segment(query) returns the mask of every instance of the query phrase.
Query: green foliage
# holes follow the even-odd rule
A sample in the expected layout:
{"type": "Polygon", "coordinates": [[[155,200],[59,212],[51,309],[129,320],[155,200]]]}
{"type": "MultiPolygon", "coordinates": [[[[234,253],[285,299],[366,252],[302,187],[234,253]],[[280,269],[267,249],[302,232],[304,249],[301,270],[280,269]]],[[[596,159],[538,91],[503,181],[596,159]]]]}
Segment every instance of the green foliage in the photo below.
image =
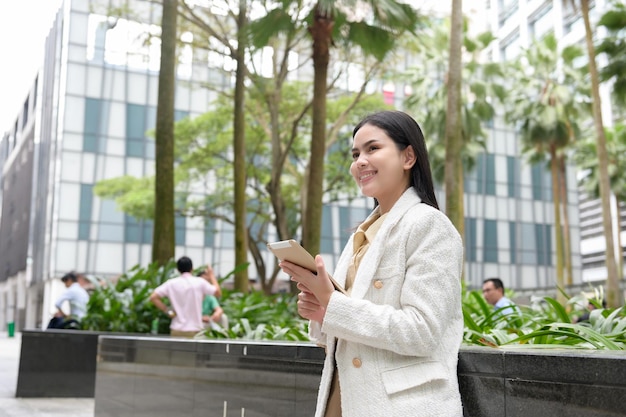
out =
{"type": "Polygon", "coordinates": [[[522,137],[523,151],[531,161],[545,159],[550,149],[563,149],[581,136],[580,124],[590,115],[589,93],[584,69],[574,66],[576,59],[583,56],[582,50],[575,46],[566,47],[559,53],[558,42],[552,33],[534,42],[516,61],[511,63],[508,69],[512,82],[510,98],[507,102],[506,121],[519,124],[522,137]]]}
{"type": "MultiPolygon", "coordinates": [[[[618,123],[611,128],[605,128],[606,140],[606,147],[608,162],[607,170],[608,171],[611,190],[619,201],[626,201],[626,160],[623,155],[626,155],[626,125],[622,123],[618,123]]],[[[576,143],[576,151],[573,157],[582,174],[580,182],[588,193],[598,199],[600,194],[599,187],[599,171],[597,149],[596,141],[594,137],[589,137],[576,143]]]]}
{"type": "Polygon", "coordinates": [[[620,1],[616,0],[610,4],[610,8],[600,19],[598,23],[598,27],[605,27],[608,31],[608,35],[604,37],[596,49],[597,54],[604,54],[607,60],[607,64],[600,69],[600,76],[603,81],[613,80],[612,91],[617,103],[622,106],[626,106],[626,5],[623,0],[620,1]]]}
{"type": "MultiPolygon", "coordinates": [[[[160,267],[155,263],[145,267],[136,266],[115,280],[100,280],[96,282],[96,287],[91,295],[87,308],[87,314],[82,322],[82,328],[86,330],[131,333],[151,333],[153,320],[158,319],[158,334],[169,334],[170,319],[150,302],[149,297],[157,286],[169,279],[178,275],[175,262],[171,261],[167,265],[160,267]]],[[[231,323],[228,331],[206,330],[207,337],[256,340],[307,340],[308,323],[298,316],[295,297],[287,294],[279,294],[267,296],[260,292],[254,292],[247,294],[224,290],[220,303],[231,323]]],[[[236,272],[236,269],[219,280],[224,281],[236,272]]],[[[205,268],[199,267],[197,273],[205,268]]],[[[248,267],[244,264],[238,268],[248,267]]]]}
{"type": "MultiPolygon", "coordinates": [[[[570,348],[591,349],[626,350],[626,309],[592,309],[589,322],[575,323],[582,311],[578,305],[587,305],[587,299],[581,296],[571,298],[565,307],[549,297],[533,299],[530,306],[516,305],[512,313],[503,314],[502,310],[496,311],[486,302],[479,291],[466,291],[463,296],[464,334],[463,344],[498,347],[570,348]]],[[[152,264],[145,268],[136,266],[115,281],[104,280],[99,283],[90,298],[87,315],[83,320],[83,329],[99,331],[134,333],[149,333],[154,319],[158,319],[158,334],[169,334],[169,318],[149,301],[149,296],[158,285],[177,274],[173,261],[162,267],[152,264]]],[[[308,322],[300,317],[297,311],[297,297],[289,294],[266,295],[261,292],[242,293],[224,290],[220,303],[229,319],[229,330],[207,329],[202,337],[254,340],[308,341],[308,322]]],[[[219,280],[226,280],[234,271],[219,280]]],[[[601,293],[595,298],[602,299],[601,293]]]]}
{"type": "Polygon", "coordinates": [[[94,187],[94,193],[101,198],[110,199],[114,199],[119,210],[138,219],[150,219],[154,218],[154,200],[155,196],[154,189],[154,177],[138,178],[126,175],[125,176],[102,180],[97,183],[94,187]]]}
{"type": "MultiPolygon", "coordinates": [[[[447,112],[447,85],[445,81],[449,60],[449,20],[444,23],[434,20],[424,31],[424,35],[414,39],[406,47],[415,52],[419,65],[408,70],[403,76],[413,88],[411,96],[407,98],[407,105],[419,121],[426,138],[435,181],[442,183],[444,179],[444,164],[446,148],[445,131],[447,112]]],[[[486,141],[487,134],[483,125],[495,117],[495,106],[505,100],[504,73],[500,63],[482,63],[479,59],[479,54],[493,42],[495,38],[489,31],[472,37],[465,33],[463,38],[464,58],[462,73],[463,82],[461,94],[461,128],[463,147],[461,152],[465,171],[472,171],[478,154],[486,149],[486,141]]]]}
{"type": "Polygon", "coordinates": [[[260,292],[254,292],[247,294],[225,291],[220,303],[225,313],[229,318],[229,330],[208,329],[204,334],[210,338],[221,338],[255,340],[273,340],[308,341],[308,322],[300,317],[297,312],[296,297],[288,294],[276,294],[268,296],[260,292]]]}
{"type": "Polygon", "coordinates": [[[115,280],[101,279],[96,283],[96,287],[90,297],[87,307],[87,314],[81,322],[83,329],[88,330],[133,333],[150,333],[153,319],[158,319],[158,333],[169,333],[169,327],[170,319],[149,301],[149,296],[157,286],[176,274],[176,263],[171,261],[163,266],[153,263],[144,268],[137,265],[115,280]]]}
{"type": "Polygon", "coordinates": [[[576,323],[575,319],[581,315],[581,311],[575,308],[576,304],[582,302],[580,298],[570,298],[568,305],[564,307],[551,297],[534,298],[530,306],[516,305],[511,313],[503,314],[503,309],[495,310],[484,299],[478,291],[465,292],[463,299],[463,310],[465,327],[464,336],[464,344],[485,346],[515,348],[560,348],[626,350],[626,308],[616,309],[597,309],[592,311],[589,322],[576,323]]]}

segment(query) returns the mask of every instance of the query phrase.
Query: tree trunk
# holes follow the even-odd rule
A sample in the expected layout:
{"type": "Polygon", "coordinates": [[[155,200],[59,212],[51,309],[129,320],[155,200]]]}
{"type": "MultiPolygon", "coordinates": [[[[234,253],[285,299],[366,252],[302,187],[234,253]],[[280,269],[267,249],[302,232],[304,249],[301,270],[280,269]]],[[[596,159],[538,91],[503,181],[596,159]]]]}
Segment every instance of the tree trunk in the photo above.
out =
{"type": "Polygon", "coordinates": [[[615,257],[615,250],[613,238],[613,230],[610,205],[611,192],[608,171],[608,158],[606,146],[606,141],[601,110],[601,100],[599,90],[599,78],[595,60],[595,51],[593,43],[591,26],[589,18],[589,0],[581,0],[582,12],[584,21],[590,74],[593,100],[592,106],[597,145],[600,197],[602,206],[603,224],[606,246],[605,251],[607,275],[607,307],[612,308],[619,308],[623,303],[623,295],[619,287],[615,257]]]}
{"type": "MultiPolygon", "coordinates": [[[[238,32],[238,42],[236,56],[237,66],[236,70],[234,108],[234,166],[234,205],[235,227],[235,265],[242,265],[248,262],[248,241],[246,207],[246,182],[245,121],[244,115],[245,93],[245,59],[246,39],[245,34],[247,5],[245,0],[239,0],[239,12],[237,20],[238,32]]],[[[249,279],[248,268],[243,268],[235,273],[235,290],[245,293],[249,292],[249,279]]]]}
{"type": "Polygon", "coordinates": [[[459,232],[463,233],[463,199],[460,178],[463,174],[461,161],[462,139],[461,122],[460,118],[461,110],[461,52],[463,29],[462,0],[452,0],[451,30],[450,35],[449,64],[447,82],[447,109],[445,131],[445,166],[444,175],[446,202],[446,213],[459,232]]]}
{"type": "Polygon", "coordinates": [[[620,205],[620,199],[615,195],[615,204],[617,216],[618,225],[617,226],[618,231],[617,236],[617,244],[619,256],[618,255],[617,263],[618,281],[624,280],[624,269],[623,271],[624,263],[623,250],[621,236],[622,227],[621,226],[622,222],[621,218],[620,205]]]}
{"type": "MultiPolygon", "coordinates": [[[[458,203],[459,211],[457,214],[458,218],[458,222],[456,225],[458,231],[464,243],[465,243],[464,232],[465,231],[464,224],[465,219],[464,216],[464,173],[463,162],[459,157],[458,163],[460,166],[458,169],[458,186],[457,184],[459,194],[458,199],[458,203]]],[[[465,262],[463,268],[461,272],[461,280],[465,285],[465,262]]]]}
{"type": "Polygon", "coordinates": [[[559,156],[559,188],[561,195],[561,201],[563,225],[564,255],[565,272],[567,273],[565,281],[566,285],[573,285],[572,255],[571,250],[571,239],[568,206],[566,171],[565,156],[559,156]]]}
{"type": "Polygon", "coordinates": [[[155,149],[155,209],[152,251],[152,261],[163,265],[173,258],[175,254],[174,186],[174,114],[176,67],[177,15],[177,0],[163,0],[160,69],[159,75],[155,149]]]}
{"type": "Polygon", "coordinates": [[[321,13],[319,5],[315,9],[314,21],[310,29],[313,40],[313,58],[314,74],[312,124],[312,133],[310,149],[309,174],[306,183],[306,190],[307,194],[305,212],[303,223],[303,245],[312,255],[319,254],[320,246],[323,189],[326,128],[326,103],[327,75],[330,56],[330,47],[332,30],[334,22],[331,15],[321,13]]]}
{"type": "Polygon", "coordinates": [[[281,179],[284,169],[286,148],[284,151],[281,142],[281,135],[280,120],[279,116],[281,95],[280,90],[281,86],[277,86],[270,94],[268,98],[268,105],[270,113],[270,117],[272,144],[271,150],[272,156],[271,177],[267,188],[274,215],[274,225],[281,240],[293,237],[289,236],[285,202],[282,195],[281,184],[281,179]]]}
{"type": "Polygon", "coordinates": [[[556,153],[555,145],[550,145],[550,149],[551,161],[550,160],[554,213],[554,230],[556,249],[556,292],[557,300],[564,306],[567,300],[563,293],[564,289],[563,258],[563,237],[561,225],[561,209],[560,205],[559,176],[559,162],[556,153]]]}

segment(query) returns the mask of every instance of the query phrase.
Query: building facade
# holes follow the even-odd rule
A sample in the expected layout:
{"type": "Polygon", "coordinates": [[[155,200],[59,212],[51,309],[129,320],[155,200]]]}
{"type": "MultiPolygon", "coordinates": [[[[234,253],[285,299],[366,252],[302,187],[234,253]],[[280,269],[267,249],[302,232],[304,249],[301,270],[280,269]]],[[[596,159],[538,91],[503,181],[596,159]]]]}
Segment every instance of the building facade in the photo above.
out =
{"type": "MultiPolygon", "coordinates": [[[[115,18],[107,15],[103,1],[66,1],[62,5],[47,39],[43,65],[18,118],[0,143],[2,171],[2,210],[0,224],[0,327],[14,320],[17,328],[45,326],[54,310],[53,302],[63,288],[58,278],[70,270],[96,276],[116,277],[138,264],[147,265],[151,257],[152,224],[119,212],[114,201],[97,198],[93,189],[98,181],[123,175],[146,176],[154,173],[154,142],[146,133],[155,127],[160,43],[148,34],[159,35],[160,7],[152,2],[136,0],[128,3],[134,18],[115,18]]],[[[508,126],[495,124],[489,128],[488,150],[479,157],[477,167],[466,176],[466,280],[470,288],[479,288],[484,278],[497,276],[520,294],[554,294],[555,274],[552,204],[549,174],[540,167],[528,166],[520,156],[518,136],[508,126]]],[[[176,219],[176,256],[189,255],[197,265],[210,263],[221,276],[234,269],[234,229],[227,222],[181,217],[176,219]]],[[[207,58],[187,47],[180,56],[175,106],[177,118],[198,116],[208,110],[217,93],[201,87],[205,83],[231,87],[231,77],[222,67],[207,66],[207,58]]],[[[331,270],[352,229],[368,214],[373,204],[367,199],[342,200],[324,205],[321,250],[331,270]]],[[[569,207],[573,242],[580,237],[575,173],[569,172],[569,207]]],[[[580,252],[573,247],[574,283],[582,284],[580,252]]],[[[402,109],[402,96],[386,96],[402,109]]],[[[444,202],[443,192],[437,191],[441,206],[444,202]]],[[[273,262],[273,256],[267,252],[267,262],[273,262]]]]}
{"type": "MultiPolygon", "coordinates": [[[[574,8],[571,3],[558,0],[489,0],[484,3],[484,13],[487,17],[488,27],[498,37],[498,44],[491,54],[493,60],[503,61],[517,57],[522,48],[528,47],[534,39],[539,38],[548,33],[553,33],[561,46],[577,44],[586,52],[584,24],[581,11],[574,8]]],[[[580,241],[572,240],[580,243],[582,270],[582,281],[591,285],[600,284],[606,280],[605,251],[606,247],[602,222],[602,212],[599,200],[591,198],[581,190],[579,210],[580,216],[580,241]]],[[[611,205],[615,254],[617,260],[623,262],[626,252],[626,220],[624,204],[618,206],[612,195],[611,205]]],[[[601,85],[602,114],[605,127],[613,126],[613,113],[610,86],[606,83],[601,85]]],[[[591,0],[589,5],[590,9],[590,18],[593,26],[610,5],[607,0],[591,0]]],[[[604,32],[601,27],[596,33],[596,38],[604,36],[604,32]]],[[[601,66],[604,62],[602,57],[597,57],[597,63],[601,66]]]]}

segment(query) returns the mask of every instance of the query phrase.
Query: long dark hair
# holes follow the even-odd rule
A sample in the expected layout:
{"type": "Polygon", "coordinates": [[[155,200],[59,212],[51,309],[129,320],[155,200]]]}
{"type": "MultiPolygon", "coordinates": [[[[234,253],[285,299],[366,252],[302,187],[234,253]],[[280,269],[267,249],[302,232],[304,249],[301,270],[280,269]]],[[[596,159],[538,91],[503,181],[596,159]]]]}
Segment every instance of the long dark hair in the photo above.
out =
{"type": "Polygon", "coordinates": [[[401,151],[410,145],[413,149],[416,156],[416,162],[411,169],[411,177],[410,184],[415,190],[422,201],[427,204],[439,210],[439,208],[434,191],[434,187],[428,154],[423,134],[418,124],[412,117],[405,113],[400,111],[381,111],[367,116],[358,123],[353,131],[353,139],[359,129],[365,125],[370,125],[375,126],[385,131],[388,136],[393,140],[401,151]]]}

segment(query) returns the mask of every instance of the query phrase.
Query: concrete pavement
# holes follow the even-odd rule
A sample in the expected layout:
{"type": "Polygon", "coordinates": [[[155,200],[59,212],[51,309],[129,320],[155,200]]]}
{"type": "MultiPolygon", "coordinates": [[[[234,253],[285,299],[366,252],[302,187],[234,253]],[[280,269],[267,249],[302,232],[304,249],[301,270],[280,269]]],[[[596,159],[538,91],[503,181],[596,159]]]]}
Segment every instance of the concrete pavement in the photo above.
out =
{"type": "Polygon", "coordinates": [[[18,331],[13,338],[9,338],[6,332],[0,332],[0,417],[94,417],[94,399],[74,398],[15,398],[18,375],[21,340],[21,335],[18,331]]]}

